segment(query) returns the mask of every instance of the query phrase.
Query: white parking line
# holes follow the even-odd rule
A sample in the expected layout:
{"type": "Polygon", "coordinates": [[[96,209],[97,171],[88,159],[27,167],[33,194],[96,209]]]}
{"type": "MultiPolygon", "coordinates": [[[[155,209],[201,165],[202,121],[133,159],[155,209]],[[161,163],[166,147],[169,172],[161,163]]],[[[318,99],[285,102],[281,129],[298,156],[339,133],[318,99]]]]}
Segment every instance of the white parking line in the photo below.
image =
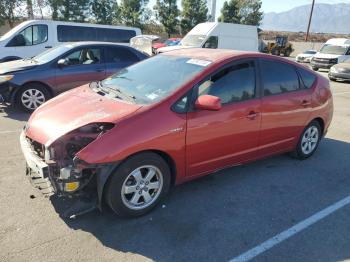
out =
{"type": "Polygon", "coordinates": [[[350,91],[346,92],[343,92],[333,93],[333,95],[338,95],[345,94],[349,94],[350,92],[350,91]]]}
{"type": "Polygon", "coordinates": [[[4,134],[13,133],[21,132],[21,130],[7,130],[5,131],[0,131],[0,134],[4,134]]]}
{"type": "Polygon", "coordinates": [[[252,259],[262,253],[270,249],[274,246],[289,238],[305,229],[326,217],[339,209],[349,204],[350,204],[350,196],[349,196],[322,210],[308,218],[300,222],[294,226],[280,233],[257,246],[238,256],[230,260],[229,262],[243,262],[248,261],[252,259]]]}

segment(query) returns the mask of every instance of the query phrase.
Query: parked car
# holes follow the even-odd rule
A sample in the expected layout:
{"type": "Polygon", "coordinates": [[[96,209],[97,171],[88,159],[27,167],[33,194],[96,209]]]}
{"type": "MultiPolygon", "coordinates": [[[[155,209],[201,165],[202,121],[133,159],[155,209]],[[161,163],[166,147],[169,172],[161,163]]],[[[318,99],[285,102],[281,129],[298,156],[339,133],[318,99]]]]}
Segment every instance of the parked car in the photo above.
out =
{"type": "Polygon", "coordinates": [[[154,51],[155,54],[155,51],[159,48],[169,46],[175,46],[179,44],[181,40],[181,38],[169,38],[161,42],[157,42],[152,45],[152,47],[154,51]]]}
{"type": "Polygon", "coordinates": [[[330,80],[334,81],[339,80],[350,80],[350,58],[341,63],[340,63],[331,67],[328,75],[330,80]]]}
{"type": "Polygon", "coordinates": [[[317,52],[316,50],[308,50],[302,53],[297,55],[296,57],[296,61],[299,62],[310,63],[310,62],[312,58],[317,52]]]}
{"type": "Polygon", "coordinates": [[[315,152],[322,137],[326,134],[332,118],[333,102],[328,79],[297,63],[273,56],[251,52],[242,52],[226,50],[187,49],[160,54],[125,69],[103,81],[69,91],[45,103],[33,113],[21,135],[21,146],[28,166],[27,174],[38,184],[43,178],[53,191],[60,195],[75,197],[88,196],[100,207],[103,200],[120,216],[137,216],[145,214],[156,206],[168,192],[170,187],[208,174],[227,167],[241,164],[276,154],[290,152],[299,159],[306,159],[315,152]]]}
{"type": "Polygon", "coordinates": [[[350,57],[350,39],[340,38],[334,38],[328,40],[322,47],[319,52],[317,52],[311,60],[311,66],[314,71],[318,71],[320,69],[329,69],[336,64],[341,63],[350,57]]]}
{"type": "Polygon", "coordinates": [[[258,51],[259,46],[258,35],[258,28],[255,26],[229,23],[209,22],[201,23],[197,25],[182,39],[178,45],[174,46],[169,46],[157,49],[158,53],[161,53],[173,50],[200,47],[200,48],[221,49],[227,49],[247,51],[258,51]]]}
{"type": "Polygon", "coordinates": [[[147,58],[148,56],[130,47],[111,43],[91,42],[79,42],[60,45],[30,59],[26,59],[0,63],[0,95],[8,102],[26,111],[32,111],[52,97],[60,93],[89,82],[102,80],[123,68],[147,58]]]}
{"type": "Polygon", "coordinates": [[[84,41],[98,41],[120,43],[127,45],[132,37],[142,34],[139,28],[120,26],[101,25],[84,23],[79,23],[44,20],[29,20],[18,25],[4,35],[0,39],[0,62],[4,62],[9,61],[32,57],[41,53],[47,49],[54,47],[62,43],[84,41]]]}

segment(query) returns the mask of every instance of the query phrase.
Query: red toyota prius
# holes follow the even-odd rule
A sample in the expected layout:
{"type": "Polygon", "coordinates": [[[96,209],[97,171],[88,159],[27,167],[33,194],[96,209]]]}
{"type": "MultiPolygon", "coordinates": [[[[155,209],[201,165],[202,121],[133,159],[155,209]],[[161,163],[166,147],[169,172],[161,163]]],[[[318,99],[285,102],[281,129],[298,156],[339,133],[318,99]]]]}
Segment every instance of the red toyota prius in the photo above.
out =
{"type": "Polygon", "coordinates": [[[132,217],[142,215],[154,208],[166,194],[170,187],[211,173],[218,170],[277,154],[288,152],[300,159],[306,159],[315,152],[321,139],[326,133],[332,119],[333,109],[332,96],[328,80],[306,68],[286,59],[258,53],[202,49],[186,49],[160,54],[125,69],[107,79],[66,92],[40,106],[31,116],[21,135],[21,145],[27,164],[27,174],[36,186],[47,194],[55,193],[60,196],[68,196],[87,199],[101,208],[104,200],[117,215],[132,217]]]}

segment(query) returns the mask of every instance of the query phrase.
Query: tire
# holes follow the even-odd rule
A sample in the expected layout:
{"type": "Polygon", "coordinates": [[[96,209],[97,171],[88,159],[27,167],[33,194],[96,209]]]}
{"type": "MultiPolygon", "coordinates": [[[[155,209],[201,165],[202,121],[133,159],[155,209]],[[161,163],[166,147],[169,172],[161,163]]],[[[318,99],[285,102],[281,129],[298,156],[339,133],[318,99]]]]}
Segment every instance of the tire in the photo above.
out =
{"type": "Polygon", "coordinates": [[[280,56],[280,51],[278,49],[274,48],[271,50],[271,54],[273,55],[280,56]]]}
{"type": "Polygon", "coordinates": [[[317,149],[320,141],[322,137],[322,130],[319,124],[316,120],[313,120],[303,131],[300,137],[297,145],[295,149],[292,153],[292,156],[301,160],[302,160],[306,159],[312,156],[317,149]]]}
{"type": "Polygon", "coordinates": [[[330,77],[329,76],[330,81],[332,81],[336,82],[336,78],[330,77]]]}
{"type": "Polygon", "coordinates": [[[46,87],[45,86],[38,83],[33,83],[35,84],[29,84],[24,86],[20,89],[16,95],[16,104],[19,109],[26,112],[33,112],[35,109],[48,100],[52,97],[50,93],[46,87]]]}
{"type": "Polygon", "coordinates": [[[312,70],[317,71],[320,69],[316,67],[312,67],[312,70]]]}
{"type": "Polygon", "coordinates": [[[165,197],[169,190],[171,178],[170,168],[163,158],[157,154],[150,152],[142,153],[131,157],[121,164],[113,174],[106,187],[105,198],[106,202],[113,211],[120,217],[136,217],[141,216],[149,212],[165,197]],[[151,179],[147,180],[147,174],[151,174],[151,179]],[[155,189],[150,188],[152,183],[155,189]]]}
{"type": "Polygon", "coordinates": [[[291,53],[291,51],[292,50],[289,49],[285,50],[284,55],[285,57],[289,57],[291,53]]]}

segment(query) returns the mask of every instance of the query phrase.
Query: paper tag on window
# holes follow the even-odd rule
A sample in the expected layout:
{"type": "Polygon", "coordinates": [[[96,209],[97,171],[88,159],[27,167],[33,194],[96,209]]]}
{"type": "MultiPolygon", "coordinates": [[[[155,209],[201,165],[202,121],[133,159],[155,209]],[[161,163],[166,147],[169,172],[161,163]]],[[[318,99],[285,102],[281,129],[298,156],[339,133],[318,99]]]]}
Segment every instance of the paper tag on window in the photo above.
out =
{"type": "Polygon", "coordinates": [[[200,66],[205,67],[212,63],[213,62],[209,61],[198,59],[191,59],[189,60],[185,63],[192,64],[200,66]]]}

